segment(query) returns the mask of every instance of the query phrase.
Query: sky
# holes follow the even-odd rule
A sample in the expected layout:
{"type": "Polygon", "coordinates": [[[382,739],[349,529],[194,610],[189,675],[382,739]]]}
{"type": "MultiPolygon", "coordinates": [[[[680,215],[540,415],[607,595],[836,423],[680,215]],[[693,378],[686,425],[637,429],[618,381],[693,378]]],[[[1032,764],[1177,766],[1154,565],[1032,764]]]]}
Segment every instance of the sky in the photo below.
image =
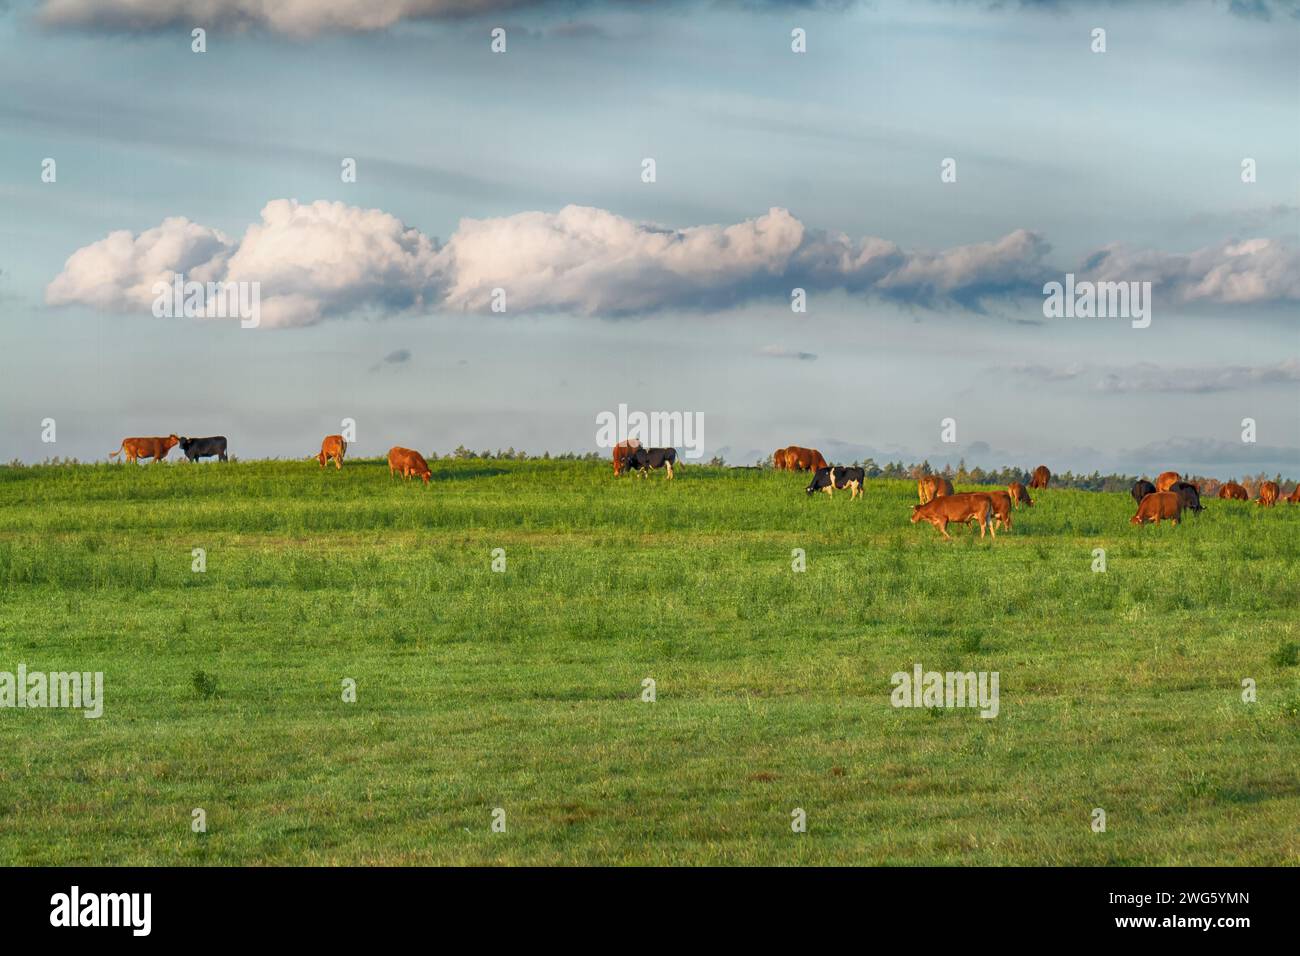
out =
{"type": "Polygon", "coordinates": [[[356,421],[355,455],[381,455],[394,443],[444,454],[454,448],[597,451],[598,415],[619,409],[692,413],[704,420],[702,454],[745,465],[789,443],[819,447],[831,461],[894,460],[1100,472],[1300,475],[1300,7],[1291,2],[1185,3],[777,2],[559,3],[487,0],[337,0],[272,6],[249,0],[16,0],[0,8],[0,461],[105,457],[126,435],[226,435],[237,457],[308,457],[345,417],[356,421]],[[175,275],[258,287],[260,321],[154,316],[154,282],[175,275]],[[1150,326],[1138,328],[1128,316],[1047,317],[1043,287],[1069,273],[1081,281],[1150,282],[1150,326]],[[206,51],[193,51],[193,28],[205,29],[206,51]],[[804,289],[806,312],[791,309],[793,289],[804,289]]]}

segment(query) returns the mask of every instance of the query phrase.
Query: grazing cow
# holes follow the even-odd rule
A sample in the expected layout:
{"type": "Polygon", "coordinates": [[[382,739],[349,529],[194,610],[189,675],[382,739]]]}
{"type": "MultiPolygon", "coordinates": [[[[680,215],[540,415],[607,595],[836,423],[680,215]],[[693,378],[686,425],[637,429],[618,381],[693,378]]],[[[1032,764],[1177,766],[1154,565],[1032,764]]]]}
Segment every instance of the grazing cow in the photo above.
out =
{"type": "Polygon", "coordinates": [[[835,489],[850,489],[852,500],[862,495],[865,478],[865,469],[858,467],[829,466],[816,471],[812,480],[805,492],[810,495],[819,490],[823,490],[831,497],[835,489]]]}
{"type": "Polygon", "coordinates": [[[1012,482],[1008,487],[1008,492],[1013,502],[1017,507],[1022,504],[1030,508],[1034,503],[1028,494],[1025,486],[1019,482],[1012,482]]]}
{"type": "Polygon", "coordinates": [[[1051,474],[1046,466],[1040,465],[1035,468],[1032,474],[1029,487],[1035,489],[1046,489],[1050,483],[1051,474]]]}
{"type": "Polygon", "coordinates": [[[173,434],[166,437],[135,437],[125,438],[117,451],[110,453],[109,457],[113,458],[125,452],[125,461],[129,463],[142,459],[153,458],[155,462],[164,460],[171,449],[177,445],[180,440],[177,435],[173,434]]]}
{"type": "Polygon", "coordinates": [[[1230,481],[1220,486],[1218,493],[1219,499],[1240,500],[1244,501],[1249,500],[1249,495],[1245,488],[1236,482],[1230,481]]]}
{"type": "Polygon", "coordinates": [[[388,453],[388,462],[390,470],[390,477],[395,474],[399,474],[407,481],[413,475],[421,478],[426,485],[430,482],[431,472],[423,456],[417,451],[399,446],[394,446],[388,453]]]}
{"type": "Polygon", "coordinates": [[[1147,494],[1153,493],[1158,490],[1153,483],[1145,479],[1141,479],[1135,483],[1131,490],[1131,495],[1136,503],[1140,504],[1142,500],[1147,494]]]}
{"type": "Polygon", "coordinates": [[[1259,493],[1257,504],[1268,507],[1274,507],[1280,495],[1280,489],[1278,483],[1271,481],[1265,481],[1260,484],[1259,493]]]}
{"type": "Polygon", "coordinates": [[[626,467],[625,463],[628,453],[642,446],[638,439],[632,438],[617,443],[612,450],[613,468],[614,477],[618,477],[626,467]]]}
{"type": "Polygon", "coordinates": [[[1286,499],[1289,503],[1300,504],[1300,484],[1299,482],[1291,494],[1286,499]]]}
{"type": "Polygon", "coordinates": [[[1158,524],[1163,519],[1171,520],[1175,525],[1179,524],[1183,507],[1179,495],[1171,491],[1157,492],[1146,495],[1139,505],[1138,512],[1129,520],[1132,525],[1141,525],[1148,522],[1158,524]]]}
{"type": "Polygon", "coordinates": [[[203,438],[196,438],[180,437],[179,445],[188,461],[193,462],[205,457],[218,457],[220,461],[227,462],[227,440],[225,436],[215,436],[203,438]]]}
{"type": "Polygon", "coordinates": [[[918,480],[918,496],[920,504],[925,504],[937,497],[948,496],[954,493],[952,484],[949,480],[941,475],[922,475],[918,480]]]}
{"type": "Polygon", "coordinates": [[[1169,490],[1178,495],[1182,509],[1198,513],[1203,510],[1199,496],[1199,490],[1195,484],[1187,481],[1178,481],[1169,490]]]}
{"type": "Polygon", "coordinates": [[[320,451],[316,457],[320,464],[321,469],[325,468],[328,460],[332,458],[336,465],[336,470],[341,469],[341,463],[346,452],[347,442],[339,435],[331,435],[324,438],[320,451]]]}
{"type": "Polygon", "coordinates": [[[1013,504],[1009,491],[995,490],[987,493],[992,501],[994,516],[996,520],[996,525],[1010,530],[1012,526],[1011,515],[1013,504]]]}
{"type": "Polygon", "coordinates": [[[788,448],[780,448],[773,452],[772,457],[775,470],[790,470],[787,459],[788,448]]]}
{"type": "Polygon", "coordinates": [[[784,451],[784,468],[788,470],[803,471],[816,471],[821,468],[825,468],[829,465],[818,450],[799,446],[788,446],[784,451]]]}
{"type": "Polygon", "coordinates": [[[949,523],[968,523],[973,520],[979,524],[981,539],[985,536],[986,526],[995,539],[996,534],[993,524],[994,507],[990,495],[982,493],[964,493],[935,497],[929,503],[913,506],[911,522],[927,521],[935,526],[946,540],[952,540],[946,529],[949,523]]]}
{"type": "Polygon", "coordinates": [[[1162,492],[1170,490],[1174,484],[1182,480],[1179,473],[1172,471],[1167,471],[1159,475],[1155,482],[1156,490],[1162,492]]]}
{"type": "Polygon", "coordinates": [[[666,468],[666,481],[674,478],[674,465],[678,459],[674,448],[638,448],[631,451],[625,458],[625,467],[630,471],[636,471],[644,478],[650,469],[666,468]]]}

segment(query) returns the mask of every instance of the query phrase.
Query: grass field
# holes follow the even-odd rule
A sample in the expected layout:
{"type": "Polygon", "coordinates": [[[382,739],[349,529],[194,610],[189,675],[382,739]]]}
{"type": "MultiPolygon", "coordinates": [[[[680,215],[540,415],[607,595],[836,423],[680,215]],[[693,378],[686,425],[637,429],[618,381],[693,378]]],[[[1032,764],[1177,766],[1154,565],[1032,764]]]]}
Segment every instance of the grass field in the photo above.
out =
{"type": "Polygon", "coordinates": [[[435,461],[430,488],[391,480],[381,461],[349,461],[340,473],[306,462],[0,468],[0,669],[104,671],[105,714],[93,721],[72,710],[0,709],[0,864],[1297,864],[1300,860],[1299,507],[1213,501],[1181,526],[1131,527],[1129,497],[1048,489],[995,542],[958,528],[948,544],[930,526],[908,524],[913,484],[869,481],[864,501],[803,495],[807,476],[687,466],[674,481],[611,478],[608,463],[435,461]],[[919,662],[928,670],[999,671],[1000,711],[892,708],[890,676],[919,662]],[[1242,679],[1257,682],[1258,702],[1242,702],[1242,679]],[[793,809],[807,812],[807,833],[791,831],[793,809]],[[206,572],[192,571],[192,548],[206,549],[206,572]],[[191,831],[193,809],[206,810],[207,832],[191,831]],[[1107,571],[1093,572],[1093,548],[1105,548],[1107,571]],[[343,679],[356,680],[357,702],[343,702],[343,679]],[[1090,828],[1095,807],[1106,810],[1106,832],[1090,828]],[[644,678],[656,681],[657,701],[642,702],[644,678]],[[794,548],[806,552],[806,572],[791,570],[794,548]],[[505,549],[505,572],[491,570],[495,548],[505,549]],[[505,832],[492,830],[494,808],[505,810],[505,832]]]}

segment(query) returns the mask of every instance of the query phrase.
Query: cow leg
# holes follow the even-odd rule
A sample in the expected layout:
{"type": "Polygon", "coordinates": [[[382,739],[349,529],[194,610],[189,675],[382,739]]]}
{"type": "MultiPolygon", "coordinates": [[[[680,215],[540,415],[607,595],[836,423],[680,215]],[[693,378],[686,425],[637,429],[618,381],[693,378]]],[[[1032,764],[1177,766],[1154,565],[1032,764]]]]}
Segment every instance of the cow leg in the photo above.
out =
{"type": "Polygon", "coordinates": [[[988,514],[985,518],[988,528],[990,534],[995,541],[996,538],[996,533],[995,524],[992,519],[992,515],[988,514]]]}
{"type": "Polygon", "coordinates": [[[947,524],[947,520],[942,520],[935,525],[940,531],[945,540],[951,541],[952,540],[946,529],[947,524]]]}

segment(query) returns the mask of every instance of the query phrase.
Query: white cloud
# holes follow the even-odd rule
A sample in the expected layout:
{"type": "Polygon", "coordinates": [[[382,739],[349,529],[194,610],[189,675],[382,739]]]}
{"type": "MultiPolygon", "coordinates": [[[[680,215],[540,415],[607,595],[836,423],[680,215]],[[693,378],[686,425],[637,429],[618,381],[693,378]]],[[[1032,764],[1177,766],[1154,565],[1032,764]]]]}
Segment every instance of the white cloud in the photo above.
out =
{"type": "Polygon", "coordinates": [[[73,0],[44,0],[39,13],[41,21],[50,26],[139,32],[175,26],[240,29],[255,27],[304,38],[324,32],[365,32],[385,29],[402,20],[454,18],[538,4],[523,0],[286,0],[277,3],[264,0],[73,0]]]}
{"type": "MultiPolygon", "coordinates": [[[[121,312],[149,310],[153,284],[181,271],[188,280],[260,282],[261,322],[266,327],[303,325],[350,314],[440,310],[489,312],[499,287],[509,313],[560,312],[612,317],[678,310],[723,309],[749,301],[788,302],[792,288],[806,288],[810,294],[838,289],[932,307],[980,308],[991,297],[1040,294],[1049,244],[1032,232],[1017,230],[998,240],[935,251],[907,251],[882,238],[854,239],[809,228],[781,207],[739,224],[669,228],[631,220],[605,210],[579,206],[486,219],[464,219],[444,246],[386,212],[323,201],[306,204],[281,198],[268,203],[238,241],[183,218],[171,218],[137,236],[121,230],[75,252],[45,291],[51,305],[81,304],[121,312]]],[[[1252,240],[1181,258],[1158,252],[1136,254],[1129,259],[1159,269],[1192,291],[1187,296],[1237,304],[1296,295],[1300,274],[1285,272],[1296,256],[1271,240],[1252,240]],[[1186,258],[1196,265],[1170,266],[1186,258]]],[[[1137,279],[1112,250],[1094,257],[1093,268],[1137,279]]]]}
{"type": "Polygon", "coordinates": [[[83,304],[111,311],[151,314],[154,282],[170,284],[174,273],[183,273],[187,281],[260,282],[261,324],[266,327],[307,325],[328,317],[369,310],[392,312],[425,305],[437,279],[437,251],[430,239],[387,213],[323,201],[304,205],[292,200],[273,200],[263,208],[260,221],[249,226],[237,244],[218,232],[180,218],[171,218],[136,237],[122,230],[75,252],[45,291],[48,305],[83,304]]]}
{"type": "Polygon", "coordinates": [[[1096,281],[1151,281],[1156,288],[1171,293],[1175,301],[1183,303],[1250,304],[1274,301],[1300,301],[1300,250],[1269,238],[1255,238],[1242,241],[1229,241],[1187,253],[1171,253],[1154,250],[1133,250],[1118,244],[1109,245],[1090,256],[1084,266],[1089,278],[1096,281]]]}

